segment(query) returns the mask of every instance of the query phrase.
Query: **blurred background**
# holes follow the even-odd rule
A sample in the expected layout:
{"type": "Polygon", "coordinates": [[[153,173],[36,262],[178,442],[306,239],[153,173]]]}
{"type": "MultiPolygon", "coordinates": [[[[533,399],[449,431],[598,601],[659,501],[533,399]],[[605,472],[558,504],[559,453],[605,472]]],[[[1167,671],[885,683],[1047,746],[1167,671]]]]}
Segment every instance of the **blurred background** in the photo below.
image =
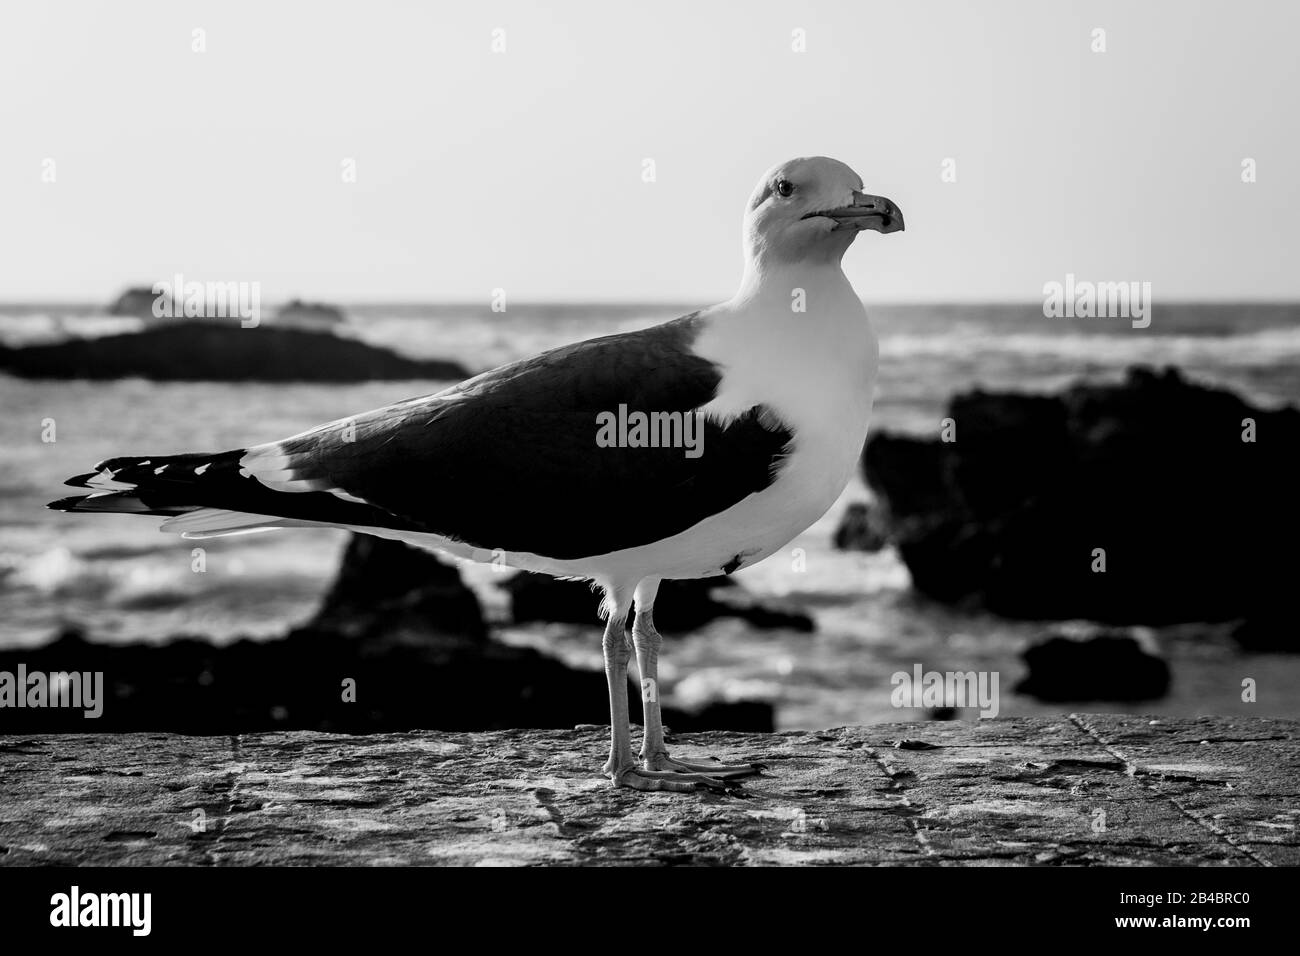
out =
{"type": "MultiPolygon", "coordinates": [[[[345,730],[601,722],[605,707],[595,602],[581,585],[553,585],[310,530],[185,542],[131,516],[76,517],[44,510],[68,478],[108,456],[238,448],[421,393],[548,347],[665,320],[729,296],[739,278],[743,203],[765,168],[796,155],[835,155],[907,212],[905,235],[860,237],[844,263],[881,336],[880,390],[862,473],[828,514],[786,549],[719,588],[686,588],[660,673],[673,727],[796,728],[973,715],[956,707],[895,708],[890,675],[923,670],[998,672],[1002,715],[1096,709],[1165,714],[1300,715],[1300,633],[1286,587],[1294,581],[1300,355],[1297,162],[1300,71],[1290,48],[1300,11],[1282,4],[934,4],[713,5],[467,4],[424,10],[401,4],[74,4],[6,9],[0,37],[0,209],[0,668],[104,670],[112,694],[103,729],[317,726],[345,730]],[[176,277],[257,287],[264,321],[254,330],[229,317],[155,318],[151,285],[176,277]],[[1043,286],[1066,279],[1151,284],[1152,320],[1048,317],[1043,286]],[[339,680],[362,673],[360,707],[339,703],[339,680]]],[[[6,712],[9,728],[54,729],[62,715],[6,712]]]]}

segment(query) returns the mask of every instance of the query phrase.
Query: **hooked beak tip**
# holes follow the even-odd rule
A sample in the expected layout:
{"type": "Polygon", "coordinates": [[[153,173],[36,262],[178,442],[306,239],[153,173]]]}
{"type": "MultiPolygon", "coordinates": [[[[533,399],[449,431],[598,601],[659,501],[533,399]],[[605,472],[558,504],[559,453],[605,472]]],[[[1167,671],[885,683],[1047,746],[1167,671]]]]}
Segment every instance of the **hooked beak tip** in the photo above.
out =
{"type": "Polygon", "coordinates": [[[834,231],[844,228],[852,228],[857,230],[868,229],[886,234],[902,231],[906,228],[901,210],[890,200],[884,197],[866,195],[855,191],[854,200],[850,205],[828,210],[810,213],[801,218],[826,217],[835,221],[834,231]]]}

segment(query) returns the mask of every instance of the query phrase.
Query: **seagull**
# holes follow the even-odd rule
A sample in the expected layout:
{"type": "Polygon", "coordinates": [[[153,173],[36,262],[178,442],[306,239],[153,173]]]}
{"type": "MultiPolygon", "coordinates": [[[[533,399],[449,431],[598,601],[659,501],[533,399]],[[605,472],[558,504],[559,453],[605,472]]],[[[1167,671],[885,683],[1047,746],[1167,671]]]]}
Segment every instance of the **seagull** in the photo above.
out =
{"type": "Polygon", "coordinates": [[[863,192],[863,181],[847,164],[822,156],[781,163],[764,175],[748,201],[743,220],[744,270],[738,290],[729,300],[650,328],[586,340],[496,368],[442,391],[334,421],[279,441],[222,452],[110,458],[66,483],[92,492],[50,503],[55,510],[163,516],[162,530],[197,538],[297,527],[334,527],[398,540],[462,558],[594,582],[603,592],[603,655],[610,701],[611,747],[603,772],[617,786],[643,791],[727,790],[763,766],[674,759],[665,746],[657,683],[661,638],[652,613],[660,581],[730,574],[775,554],[831,508],[854,473],[867,432],[878,365],[878,345],[861,301],[841,269],[842,258],[861,230],[891,234],[905,227],[895,203],[863,192]],[[643,736],[639,759],[632,753],[627,670],[634,653],[642,686],[643,736]]]}

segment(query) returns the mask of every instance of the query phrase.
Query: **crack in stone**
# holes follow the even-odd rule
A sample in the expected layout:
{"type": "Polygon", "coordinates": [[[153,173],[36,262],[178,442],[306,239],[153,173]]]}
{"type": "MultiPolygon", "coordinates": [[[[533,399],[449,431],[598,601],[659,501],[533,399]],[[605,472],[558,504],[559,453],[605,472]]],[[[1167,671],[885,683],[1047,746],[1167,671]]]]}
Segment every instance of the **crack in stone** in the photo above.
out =
{"type": "MultiPolygon", "coordinates": [[[[891,771],[875,748],[864,745],[861,749],[873,760],[888,779],[890,791],[896,794],[907,811],[903,816],[918,844],[928,857],[936,857],[937,855],[924,831],[918,823],[918,818],[924,811],[912,803],[905,792],[905,788],[891,771]]],[[[911,772],[906,772],[901,776],[911,776],[911,772]]]]}
{"type": "Polygon", "coordinates": [[[1070,714],[1069,719],[1073,724],[1109,754],[1125,764],[1126,771],[1137,783],[1154,796],[1170,804],[1181,814],[1198,826],[1211,833],[1259,866],[1272,867],[1272,863],[1236,841],[1231,835],[1211,821],[1200,817],[1181,804],[1176,798],[1157,789],[1149,782],[1148,774],[1137,772],[1142,768],[1121,751],[1104,740],[1099,733],[1078,714],[1070,714]]]}
{"type": "Polygon", "coordinates": [[[229,821],[235,810],[239,778],[242,769],[240,763],[242,755],[239,734],[229,736],[231,758],[234,765],[228,773],[227,787],[225,791],[226,807],[218,823],[216,836],[204,857],[208,866],[219,866],[218,853],[225,836],[229,821]]]}

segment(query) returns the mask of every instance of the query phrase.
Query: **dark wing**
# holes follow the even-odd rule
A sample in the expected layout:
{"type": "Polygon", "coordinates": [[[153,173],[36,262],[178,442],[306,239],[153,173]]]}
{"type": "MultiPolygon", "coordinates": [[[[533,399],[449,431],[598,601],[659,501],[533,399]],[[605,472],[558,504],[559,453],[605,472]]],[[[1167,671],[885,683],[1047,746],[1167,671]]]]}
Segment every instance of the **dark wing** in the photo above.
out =
{"type": "MultiPolygon", "coordinates": [[[[724,425],[702,418],[703,454],[691,459],[682,447],[599,447],[597,416],[617,410],[692,413],[717,394],[722,370],[690,351],[702,320],[692,315],[650,329],[589,340],[488,372],[449,391],[393,405],[280,442],[267,457],[267,478],[285,487],[338,492],[399,519],[403,524],[481,547],[571,559],[647,544],[684,530],[771,484],[792,437],[789,429],[759,405],[724,425]]],[[[250,473],[261,478],[257,457],[249,457],[250,473]]]]}

